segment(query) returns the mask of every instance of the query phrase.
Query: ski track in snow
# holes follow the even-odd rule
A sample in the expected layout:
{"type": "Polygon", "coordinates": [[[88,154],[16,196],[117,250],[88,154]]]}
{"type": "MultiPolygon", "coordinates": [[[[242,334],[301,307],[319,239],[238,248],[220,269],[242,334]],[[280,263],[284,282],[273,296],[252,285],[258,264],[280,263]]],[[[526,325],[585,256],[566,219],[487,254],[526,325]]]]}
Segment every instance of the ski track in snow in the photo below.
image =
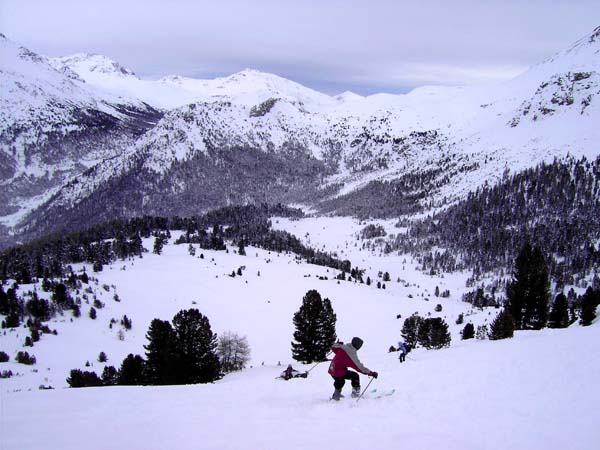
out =
{"type": "MultiPolygon", "coordinates": [[[[187,245],[166,245],[162,256],[147,254],[142,259],[105,266],[93,288],[105,305],[94,322],[87,317],[89,305],[82,305],[82,318],[72,321],[67,316],[53,320],[49,327],[58,329],[58,336],[45,336],[30,350],[39,360],[33,367],[3,362],[0,369],[21,373],[13,378],[0,380],[0,450],[135,449],[300,449],[315,448],[491,450],[512,449],[595,449],[600,438],[597,381],[600,377],[600,325],[515,333],[515,338],[502,341],[461,341],[455,319],[461,311],[475,325],[491,322],[497,311],[492,308],[476,312],[460,300],[468,273],[431,277],[416,270],[408,257],[378,255],[354,247],[356,233],[367,224],[345,218],[289,220],[273,218],[273,227],[287,229],[306,242],[349,259],[377,282],[379,270],[390,272],[392,279],[385,290],[333,279],[332,269],[296,263],[292,257],[247,247],[247,256],[199,250],[194,258],[187,253],[187,245]],[[143,354],[147,327],[154,317],[169,321],[179,309],[196,307],[209,318],[214,332],[230,330],[247,337],[252,351],[252,367],[207,385],[67,389],[65,380],[71,368],[101,372],[104,365],[95,361],[100,350],[108,353],[108,364],[118,366],[127,353],[143,354]],[[333,389],[326,362],[316,366],[306,379],[275,380],[289,362],[302,372],[314,366],[292,362],[290,346],[293,330],[292,317],[308,289],[316,289],[331,300],[337,316],[337,335],[346,342],[356,334],[366,341],[359,355],[365,365],[381,374],[368,389],[396,389],[394,395],[377,399],[351,400],[349,382],[344,388],[345,399],[337,403],[329,400],[333,389]],[[395,353],[387,353],[387,348],[397,342],[404,318],[417,311],[426,317],[439,302],[452,334],[451,348],[434,351],[415,349],[401,365],[395,353]],[[108,325],[110,317],[120,318],[124,313],[134,321],[122,342],[108,325]],[[436,285],[452,292],[450,299],[435,298],[432,293],[436,285]],[[227,275],[245,265],[244,276],[232,278],[227,275]],[[37,390],[40,384],[53,385],[54,390],[37,390]],[[317,275],[329,276],[327,281],[316,280],[317,275]],[[122,302],[111,299],[116,291],[122,302]]],[[[12,356],[23,347],[24,329],[0,334],[0,348],[12,356]]],[[[389,233],[394,233],[393,222],[381,222],[389,233]]],[[[363,389],[369,379],[361,375],[363,389]]]]}

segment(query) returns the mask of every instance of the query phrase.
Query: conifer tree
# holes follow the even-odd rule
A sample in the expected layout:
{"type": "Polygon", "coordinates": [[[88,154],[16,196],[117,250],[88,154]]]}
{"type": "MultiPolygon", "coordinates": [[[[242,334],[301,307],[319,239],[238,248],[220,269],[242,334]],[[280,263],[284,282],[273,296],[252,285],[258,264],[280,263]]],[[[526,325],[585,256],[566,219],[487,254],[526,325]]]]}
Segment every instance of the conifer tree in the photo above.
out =
{"type": "Polygon", "coordinates": [[[401,331],[401,335],[404,340],[404,342],[412,348],[415,348],[418,342],[418,335],[419,327],[423,320],[423,318],[416,314],[414,314],[406,319],[405,320],[401,331]]]}
{"type": "Polygon", "coordinates": [[[509,338],[513,338],[515,326],[513,319],[509,309],[505,308],[498,314],[490,326],[489,337],[490,340],[497,340],[509,338]]]}
{"type": "Polygon", "coordinates": [[[566,297],[562,292],[555,298],[549,317],[548,326],[551,328],[565,328],[569,326],[569,318],[568,301],[566,297]]]}
{"type": "Polygon", "coordinates": [[[103,370],[101,378],[103,387],[104,386],[109,386],[116,385],[118,382],[118,372],[114,366],[106,366],[103,370]]]}
{"type": "Polygon", "coordinates": [[[451,341],[451,337],[449,332],[447,323],[441,318],[427,318],[420,323],[417,335],[419,344],[428,349],[438,349],[449,346],[451,341]]]}
{"type": "Polygon", "coordinates": [[[549,271],[544,257],[539,247],[532,248],[528,242],[523,247],[516,260],[513,281],[507,286],[507,304],[515,324],[515,329],[534,329],[538,330],[546,326],[548,315],[548,305],[550,296],[549,285],[549,271]]]}
{"type": "Polygon", "coordinates": [[[177,384],[178,380],[176,371],[178,360],[178,356],[176,346],[176,336],[171,324],[167,321],[163,321],[155,318],[150,325],[146,337],[148,341],[148,345],[143,346],[146,351],[145,378],[148,384],[157,385],[177,384]]]}
{"type": "Polygon", "coordinates": [[[144,385],[144,366],[145,362],[140,355],[129,354],[123,361],[118,375],[118,385],[144,385]]]}
{"type": "Polygon", "coordinates": [[[176,314],[172,321],[175,334],[178,359],[177,369],[179,381],[184,384],[201,383],[207,383],[217,380],[221,375],[221,370],[219,360],[216,354],[217,340],[217,335],[212,332],[208,318],[203,315],[196,309],[183,310],[176,314]]]}
{"type": "Polygon", "coordinates": [[[102,385],[102,381],[95,372],[86,371],[82,371],[79,369],[74,369],[70,371],[70,375],[66,380],[70,387],[73,388],[89,387],[100,386],[102,385]]]}
{"type": "Polygon", "coordinates": [[[291,343],[293,358],[298,361],[309,363],[317,361],[324,361],[328,352],[337,338],[335,328],[337,319],[329,299],[322,300],[321,295],[315,290],[310,290],[304,295],[301,307],[293,316],[293,320],[296,330],[293,336],[295,341],[291,343]]]}
{"type": "Polygon", "coordinates": [[[600,291],[596,291],[589,286],[581,299],[581,314],[580,321],[581,325],[586,326],[591,325],[593,321],[596,317],[596,310],[600,302],[600,291]]]}
{"type": "Polygon", "coordinates": [[[244,256],[246,256],[245,245],[243,238],[242,240],[240,240],[238,248],[238,254],[244,256]]]}
{"type": "Polygon", "coordinates": [[[467,323],[461,332],[462,341],[463,340],[471,339],[475,337],[475,331],[474,327],[472,323],[467,323]]]}

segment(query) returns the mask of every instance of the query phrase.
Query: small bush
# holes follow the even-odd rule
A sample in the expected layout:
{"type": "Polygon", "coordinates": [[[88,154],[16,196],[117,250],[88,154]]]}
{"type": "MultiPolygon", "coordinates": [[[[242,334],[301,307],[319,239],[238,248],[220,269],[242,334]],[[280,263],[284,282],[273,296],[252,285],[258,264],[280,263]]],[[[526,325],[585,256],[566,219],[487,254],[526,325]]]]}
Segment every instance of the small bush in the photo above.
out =
{"type": "Polygon", "coordinates": [[[105,306],[104,303],[99,300],[100,299],[95,298],[93,302],[94,307],[98,309],[102,309],[105,306]]]}
{"type": "Polygon", "coordinates": [[[2,351],[0,351],[0,363],[7,362],[11,359],[10,358],[8,354],[2,351]]]}
{"type": "Polygon", "coordinates": [[[36,360],[35,356],[31,355],[30,355],[26,352],[21,351],[19,352],[18,352],[16,357],[15,359],[18,363],[28,365],[32,365],[36,364],[36,360]]]}
{"type": "Polygon", "coordinates": [[[460,313],[455,323],[458,325],[462,324],[464,321],[464,314],[462,313],[460,313]]]}
{"type": "Polygon", "coordinates": [[[103,351],[101,351],[98,356],[98,362],[105,363],[103,362],[107,362],[108,359],[106,353],[103,351]]]}
{"type": "Polygon", "coordinates": [[[121,320],[121,324],[126,330],[130,330],[132,327],[132,323],[131,319],[128,318],[125,314],[121,320]]]}
{"type": "Polygon", "coordinates": [[[441,304],[437,304],[435,308],[435,311],[438,312],[442,312],[442,308],[443,309],[441,304]]]}

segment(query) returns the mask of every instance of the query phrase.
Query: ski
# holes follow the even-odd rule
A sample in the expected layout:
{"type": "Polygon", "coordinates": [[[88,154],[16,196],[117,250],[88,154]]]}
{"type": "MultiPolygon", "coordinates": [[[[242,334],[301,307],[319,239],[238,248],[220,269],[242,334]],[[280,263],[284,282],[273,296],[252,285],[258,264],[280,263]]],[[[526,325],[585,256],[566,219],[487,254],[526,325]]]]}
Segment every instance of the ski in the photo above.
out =
{"type": "Polygon", "coordinates": [[[395,392],[395,388],[384,390],[379,390],[376,388],[368,392],[364,397],[366,398],[375,399],[390,396],[394,394],[395,392]]]}

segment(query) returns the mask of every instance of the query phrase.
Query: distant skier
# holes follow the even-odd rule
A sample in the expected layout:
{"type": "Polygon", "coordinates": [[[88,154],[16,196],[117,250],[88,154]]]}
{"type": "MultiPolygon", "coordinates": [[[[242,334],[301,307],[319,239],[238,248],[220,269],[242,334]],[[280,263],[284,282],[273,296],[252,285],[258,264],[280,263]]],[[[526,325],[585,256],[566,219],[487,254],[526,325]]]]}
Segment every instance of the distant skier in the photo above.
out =
{"type": "Polygon", "coordinates": [[[292,367],[291,363],[280,375],[278,378],[282,379],[287,381],[288,380],[292,378],[307,378],[308,373],[306,372],[302,373],[292,367]]]}
{"type": "Polygon", "coordinates": [[[363,343],[362,338],[354,337],[350,344],[344,344],[340,342],[333,345],[331,349],[335,354],[328,371],[334,380],[334,392],[332,396],[332,400],[339,400],[342,396],[342,389],[346,380],[351,380],[352,390],[352,397],[356,397],[360,396],[360,381],[358,373],[347,369],[351,368],[366,375],[376,378],[378,377],[378,373],[370,370],[363,365],[358,358],[357,351],[362,347],[363,343]]]}
{"type": "Polygon", "coordinates": [[[397,351],[400,351],[399,360],[402,364],[405,360],[406,355],[410,352],[410,346],[406,344],[403,342],[399,342],[398,345],[397,351]]]}

